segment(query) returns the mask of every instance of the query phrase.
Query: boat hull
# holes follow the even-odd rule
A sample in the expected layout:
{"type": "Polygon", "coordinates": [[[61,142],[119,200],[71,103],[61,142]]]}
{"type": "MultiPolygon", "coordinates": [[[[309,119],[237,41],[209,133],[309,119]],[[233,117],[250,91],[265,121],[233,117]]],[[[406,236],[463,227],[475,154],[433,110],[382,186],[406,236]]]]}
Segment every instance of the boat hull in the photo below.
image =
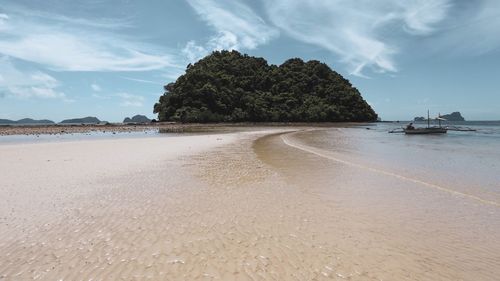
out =
{"type": "Polygon", "coordinates": [[[428,134],[443,134],[447,133],[447,129],[443,128],[417,128],[415,129],[410,130],[406,129],[404,130],[405,134],[413,135],[428,134]]]}

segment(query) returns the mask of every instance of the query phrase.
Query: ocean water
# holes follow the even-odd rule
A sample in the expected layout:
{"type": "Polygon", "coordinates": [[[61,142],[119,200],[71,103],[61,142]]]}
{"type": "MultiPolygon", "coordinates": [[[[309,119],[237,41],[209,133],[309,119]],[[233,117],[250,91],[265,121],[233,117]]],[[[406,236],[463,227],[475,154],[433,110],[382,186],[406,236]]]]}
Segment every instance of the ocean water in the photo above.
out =
{"type": "Polygon", "coordinates": [[[358,126],[346,128],[334,128],[303,133],[301,139],[306,144],[333,154],[339,158],[353,164],[376,170],[383,174],[403,177],[415,181],[419,181],[452,194],[468,196],[500,205],[500,122],[460,122],[452,125],[471,128],[478,131],[450,131],[446,134],[440,135],[411,135],[387,133],[406,124],[404,123],[378,123],[365,126],[358,126]]]}
{"type": "Polygon", "coordinates": [[[378,123],[358,126],[305,129],[260,139],[256,142],[254,149],[261,160],[272,167],[287,180],[291,189],[299,188],[305,197],[314,196],[332,204],[332,209],[322,213],[323,224],[318,229],[332,225],[328,230],[323,230],[336,246],[347,254],[338,259],[346,267],[357,268],[354,272],[365,272],[374,278],[357,277],[351,280],[497,280],[500,275],[500,175],[500,127],[498,123],[467,123],[463,125],[475,128],[476,132],[450,132],[444,135],[408,135],[387,133],[406,123],[378,123]],[[348,233],[335,241],[337,233],[344,231],[348,233]],[[354,244],[344,248],[350,241],[354,244]]]}

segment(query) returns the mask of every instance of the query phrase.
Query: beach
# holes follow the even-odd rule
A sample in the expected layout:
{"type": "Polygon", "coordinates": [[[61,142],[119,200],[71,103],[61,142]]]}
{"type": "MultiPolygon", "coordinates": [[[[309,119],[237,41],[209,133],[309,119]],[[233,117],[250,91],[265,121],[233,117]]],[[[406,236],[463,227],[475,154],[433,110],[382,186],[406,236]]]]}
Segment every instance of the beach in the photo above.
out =
{"type": "Polygon", "coordinates": [[[495,280],[500,274],[500,200],[497,175],[492,175],[498,155],[488,151],[474,150],[451,164],[453,159],[438,160],[443,143],[437,140],[428,145],[426,139],[404,139],[401,135],[388,140],[385,134],[364,128],[284,127],[275,126],[238,129],[231,128],[221,133],[173,134],[169,135],[56,141],[10,143],[0,144],[0,196],[5,203],[0,206],[0,280],[495,280]],[[455,173],[464,169],[463,161],[477,165],[461,175],[455,173]],[[438,166],[444,173],[435,173],[433,165],[438,166]],[[425,167],[427,160],[435,164],[425,167]]]}

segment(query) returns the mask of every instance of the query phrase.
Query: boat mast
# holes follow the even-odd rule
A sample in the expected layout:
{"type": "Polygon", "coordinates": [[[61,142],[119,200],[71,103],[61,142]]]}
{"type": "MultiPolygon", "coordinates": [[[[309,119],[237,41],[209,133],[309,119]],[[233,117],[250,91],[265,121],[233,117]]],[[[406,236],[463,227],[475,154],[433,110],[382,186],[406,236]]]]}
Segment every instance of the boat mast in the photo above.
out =
{"type": "Polygon", "coordinates": [[[428,119],[427,117],[428,125],[428,129],[430,126],[430,114],[428,109],[428,119]]]}

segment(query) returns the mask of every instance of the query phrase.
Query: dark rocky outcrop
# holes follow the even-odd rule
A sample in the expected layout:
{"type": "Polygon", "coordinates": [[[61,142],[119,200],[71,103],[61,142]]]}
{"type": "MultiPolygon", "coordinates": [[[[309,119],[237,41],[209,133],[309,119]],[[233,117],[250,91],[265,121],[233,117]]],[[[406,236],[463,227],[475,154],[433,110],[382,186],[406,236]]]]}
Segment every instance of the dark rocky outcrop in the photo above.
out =
{"type": "Polygon", "coordinates": [[[29,118],[25,118],[23,119],[17,120],[17,121],[5,119],[0,119],[0,124],[7,125],[29,125],[48,124],[55,124],[53,121],[44,119],[40,120],[37,120],[29,118]]]}
{"type": "Polygon", "coordinates": [[[83,117],[85,118],[81,118],[69,119],[61,121],[60,124],[97,124],[101,122],[98,118],[94,117],[83,117]]]}
{"type": "Polygon", "coordinates": [[[131,118],[127,117],[123,120],[123,123],[150,123],[151,121],[152,120],[143,115],[136,115],[131,118]]]}
{"type": "Polygon", "coordinates": [[[441,115],[441,118],[443,118],[449,121],[465,121],[464,117],[462,116],[460,112],[454,112],[450,114],[441,115]]]}
{"type": "Polygon", "coordinates": [[[8,125],[13,124],[14,124],[17,122],[12,120],[6,119],[0,119],[0,124],[8,125]]]}
{"type": "Polygon", "coordinates": [[[36,120],[29,118],[25,118],[20,120],[19,121],[18,119],[17,124],[54,124],[56,123],[50,120],[44,119],[40,120],[36,120]]]}

